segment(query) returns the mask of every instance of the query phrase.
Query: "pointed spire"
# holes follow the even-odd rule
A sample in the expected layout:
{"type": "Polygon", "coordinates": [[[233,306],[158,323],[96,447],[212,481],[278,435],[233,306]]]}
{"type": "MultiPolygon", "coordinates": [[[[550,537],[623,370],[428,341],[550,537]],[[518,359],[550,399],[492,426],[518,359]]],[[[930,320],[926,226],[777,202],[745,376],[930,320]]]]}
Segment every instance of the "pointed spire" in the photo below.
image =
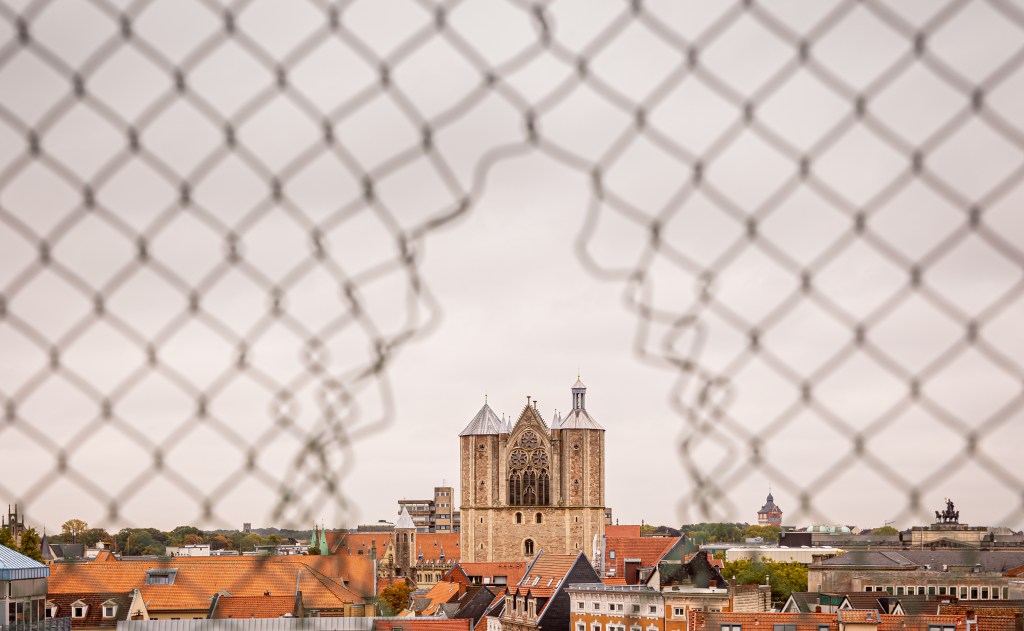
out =
{"type": "Polygon", "coordinates": [[[504,425],[487,403],[487,396],[485,393],[485,402],[483,406],[459,435],[459,436],[482,435],[489,435],[502,433],[504,425]]]}
{"type": "Polygon", "coordinates": [[[398,520],[395,525],[395,530],[404,529],[410,529],[415,530],[416,526],[408,512],[407,507],[403,505],[401,513],[398,520]]]}

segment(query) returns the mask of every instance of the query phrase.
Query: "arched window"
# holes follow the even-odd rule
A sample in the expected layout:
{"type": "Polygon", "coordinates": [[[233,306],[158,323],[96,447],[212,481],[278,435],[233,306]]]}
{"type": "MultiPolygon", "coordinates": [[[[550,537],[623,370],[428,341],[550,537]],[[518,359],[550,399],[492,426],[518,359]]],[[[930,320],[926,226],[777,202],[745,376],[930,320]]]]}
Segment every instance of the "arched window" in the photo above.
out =
{"type": "Polygon", "coordinates": [[[521,524],[522,522],[522,513],[518,512],[515,515],[515,523],[517,524],[521,524]]]}
{"type": "Polygon", "coordinates": [[[522,480],[519,472],[513,472],[509,478],[509,505],[522,505],[522,480]]]}
{"type": "Polygon", "coordinates": [[[536,479],[536,475],[532,470],[528,470],[523,474],[522,497],[522,504],[528,506],[537,505],[536,479]]]}
{"type": "Polygon", "coordinates": [[[538,512],[535,515],[535,520],[537,524],[539,524],[543,523],[542,518],[542,513],[538,512]]]}
{"type": "Polygon", "coordinates": [[[534,543],[532,539],[526,539],[524,543],[524,551],[526,555],[534,555],[534,543]]]}
{"type": "Polygon", "coordinates": [[[538,483],[538,505],[550,505],[550,500],[549,496],[550,482],[549,477],[546,469],[540,472],[538,483]]]}

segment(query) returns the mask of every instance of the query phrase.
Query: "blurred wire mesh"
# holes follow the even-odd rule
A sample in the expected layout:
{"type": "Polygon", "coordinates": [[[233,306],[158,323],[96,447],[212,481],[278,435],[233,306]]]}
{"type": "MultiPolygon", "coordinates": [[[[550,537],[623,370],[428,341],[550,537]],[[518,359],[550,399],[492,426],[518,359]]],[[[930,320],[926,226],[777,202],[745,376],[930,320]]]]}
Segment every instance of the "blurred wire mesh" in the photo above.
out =
{"type": "Polygon", "coordinates": [[[509,156],[540,152],[582,172],[590,183],[590,206],[575,246],[592,274],[622,283],[637,321],[637,353],[680,376],[672,396],[682,419],[680,508],[684,521],[732,516],[728,490],[755,475],[800,499],[799,515],[826,520],[845,484],[870,484],[899,520],[929,513],[921,498],[964,478],[995,491],[1010,521],[1024,516],[1024,472],[1013,459],[1024,428],[1024,212],[1024,5],[1011,2],[791,2],[685,3],[665,1],[370,0],[354,1],[75,0],[7,2],[0,8],[0,452],[20,473],[0,479],[0,496],[34,503],[85,492],[115,521],[146,514],[153,477],[163,480],[159,502],[178,501],[205,521],[226,523],[255,497],[272,497],[281,523],[308,525],[327,500],[346,507],[345,475],[355,463],[352,444],[393,419],[388,374],[397,350],[435,324],[439,309],[417,268],[432,231],[476,207],[490,166],[509,156]],[[110,441],[131,445],[131,476],[104,466],[110,441]],[[804,461],[798,478],[786,464],[804,461]]]}

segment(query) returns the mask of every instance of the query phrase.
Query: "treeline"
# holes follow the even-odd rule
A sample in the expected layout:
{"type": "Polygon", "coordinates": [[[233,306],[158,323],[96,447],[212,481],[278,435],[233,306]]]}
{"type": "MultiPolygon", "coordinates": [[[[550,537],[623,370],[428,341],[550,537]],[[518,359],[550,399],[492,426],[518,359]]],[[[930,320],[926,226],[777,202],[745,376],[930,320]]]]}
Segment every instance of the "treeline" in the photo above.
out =
{"type": "Polygon", "coordinates": [[[241,552],[254,550],[256,546],[296,543],[297,539],[309,538],[309,531],[292,531],[273,529],[262,529],[249,533],[237,531],[205,531],[193,526],[179,526],[170,531],[164,531],[154,528],[125,528],[113,534],[101,528],[90,528],[86,522],[75,518],[64,523],[60,534],[49,537],[52,543],[79,543],[92,548],[100,542],[105,542],[113,546],[115,551],[127,556],[152,555],[164,555],[168,546],[209,544],[212,550],[233,550],[241,552]],[[269,532],[261,535],[260,531],[269,532]]]}
{"type": "Polygon", "coordinates": [[[740,559],[732,562],[725,562],[722,573],[725,578],[738,584],[770,584],[773,602],[777,604],[784,603],[793,592],[806,592],[808,585],[808,568],[800,563],[790,563],[761,560],[740,559]]]}
{"type": "Polygon", "coordinates": [[[766,542],[777,542],[781,529],[776,526],[763,526],[737,522],[733,523],[724,522],[722,523],[710,523],[688,524],[681,526],[680,531],[698,544],[725,542],[742,542],[746,540],[760,537],[766,542]]]}

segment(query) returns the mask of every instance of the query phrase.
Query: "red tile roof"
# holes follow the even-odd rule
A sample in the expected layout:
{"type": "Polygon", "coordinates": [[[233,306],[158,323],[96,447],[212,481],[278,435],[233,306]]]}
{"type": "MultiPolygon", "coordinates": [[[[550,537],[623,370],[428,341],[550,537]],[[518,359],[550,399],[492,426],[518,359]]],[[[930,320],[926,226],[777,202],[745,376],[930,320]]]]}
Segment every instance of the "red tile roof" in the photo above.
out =
{"type": "Polygon", "coordinates": [[[129,592],[138,588],[150,611],[205,611],[209,609],[212,597],[223,590],[234,596],[262,596],[267,590],[273,595],[293,595],[297,588],[303,592],[303,600],[307,607],[317,609],[339,609],[350,603],[363,603],[362,597],[344,585],[342,581],[320,571],[314,563],[306,564],[304,560],[316,560],[323,557],[306,555],[298,557],[178,557],[171,559],[55,564],[50,568],[49,589],[50,594],[77,594],[98,592],[129,592]],[[176,568],[173,583],[146,585],[147,571],[176,568]]]}
{"type": "Polygon", "coordinates": [[[497,576],[506,576],[506,584],[511,585],[517,584],[522,578],[526,570],[527,562],[502,562],[498,563],[488,562],[459,562],[457,566],[452,568],[450,573],[455,574],[460,567],[466,576],[478,576],[482,578],[490,578],[490,584],[494,584],[493,579],[497,576]]]}
{"type": "Polygon", "coordinates": [[[445,560],[450,562],[457,561],[461,558],[460,543],[460,534],[451,533],[447,534],[434,533],[430,534],[422,534],[416,533],[415,540],[417,562],[437,562],[443,550],[445,560]]]}
{"type": "Polygon", "coordinates": [[[450,602],[458,597],[462,588],[461,583],[447,582],[441,582],[434,585],[422,598],[429,599],[429,604],[421,610],[421,615],[426,616],[432,616],[437,614],[440,605],[450,602]]]}
{"type": "Polygon", "coordinates": [[[336,532],[328,531],[326,535],[328,550],[333,554],[356,556],[375,556],[379,558],[384,554],[393,534],[388,532],[370,533],[356,533],[336,532]]]}
{"type": "Polygon", "coordinates": [[[374,631],[390,631],[395,627],[399,627],[404,631],[470,631],[472,620],[468,618],[458,619],[436,618],[424,618],[405,618],[400,620],[388,619],[375,619],[374,624],[374,631]]]}
{"type": "Polygon", "coordinates": [[[627,585],[625,578],[621,576],[616,576],[614,577],[603,577],[602,582],[606,585],[627,585]]]}
{"type": "Polygon", "coordinates": [[[640,559],[640,567],[653,567],[669,549],[679,541],[680,537],[611,537],[606,535],[605,556],[605,568],[614,568],[616,576],[623,576],[625,559],[640,559]]]}
{"type": "MultiPolygon", "coordinates": [[[[961,630],[965,627],[963,616],[947,615],[899,615],[879,614],[875,611],[859,610],[844,610],[838,613],[769,612],[747,613],[730,612],[715,613],[692,611],[690,628],[695,631],[717,631],[722,623],[740,624],[745,628],[756,629],[760,628],[769,629],[775,624],[796,624],[796,631],[818,631],[819,625],[828,625],[832,631],[839,629],[839,616],[845,622],[868,624],[867,618],[868,612],[878,620],[878,631],[919,631],[931,625],[958,626],[961,630]]],[[[987,629],[983,631],[1008,631],[1003,629],[987,629]]]]}
{"type": "Polygon", "coordinates": [[[616,537],[639,538],[641,535],[641,525],[607,525],[605,528],[605,537],[616,537]]]}
{"type": "Polygon", "coordinates": [[[276,618],[295,613],[296,605],[296,600],[294,596],[251,596],[247,597],[227,596],[219,596],[214,612],[210,617],[214,619],[245,618],[276,618]]]}
{"type": "Polygon", "coordinates": [[[509,586],[509,592],[515,594],[530,594],[534,596],[543,598],[550,597],[556,590],[560,581],[564,578],[575,563],[579,555],[561,555],[540,553],[524,576],[515,586],[509,586]]]}

